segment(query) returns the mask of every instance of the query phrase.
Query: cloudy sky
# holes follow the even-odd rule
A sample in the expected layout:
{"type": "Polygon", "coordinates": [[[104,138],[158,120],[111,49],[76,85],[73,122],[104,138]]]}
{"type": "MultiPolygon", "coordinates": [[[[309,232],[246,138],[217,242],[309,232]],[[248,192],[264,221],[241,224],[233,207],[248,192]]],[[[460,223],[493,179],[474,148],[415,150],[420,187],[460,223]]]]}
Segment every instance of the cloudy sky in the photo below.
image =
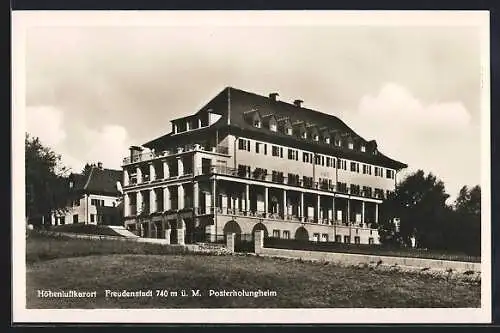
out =
{"type": "Polygon", "coordinates": [[[102,161],[105,167],[118,168],[130,145],[139,145],[169,131],[171,119],[195,112],[224,87],[231,86],[265,95],[278,91],[282,100],[304,99],[304,106],[338,116],[366,139],[376,139],[382,152],[409,165],[408,171],[419,169],[434,173],[444,181],[449,194],[455,196],[461,186],[480,184],[481,69],[479,28],[472,26],[441,26],[297,25],[202,26],[198,25],[168,26],[72,26],[37,27],[28,29],[26,36],[26,130],[62,155],[65,164],[78,173],[86,162],[102,161]]]}

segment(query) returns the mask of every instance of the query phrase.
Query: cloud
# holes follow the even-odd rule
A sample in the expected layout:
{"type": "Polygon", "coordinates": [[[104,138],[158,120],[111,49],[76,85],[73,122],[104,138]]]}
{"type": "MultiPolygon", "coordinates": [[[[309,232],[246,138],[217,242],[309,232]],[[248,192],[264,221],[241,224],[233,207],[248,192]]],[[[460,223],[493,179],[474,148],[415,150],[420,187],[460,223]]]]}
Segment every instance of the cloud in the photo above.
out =
{"type": "Polygon", "coordinates": [[[111,125],[106,125],[97,130],[88,130],[85,135],[87,150],[85,155],[89,159],[86,161],[94,163],[102,162],[104,167],[107,168],[121,169],[122,160],[127,151],[128,147],[131,145],[127,131],[124,127],[117,125],[109,124],[111,125]]]}
{"type": "Polygon", "coordinates": [[[392,158],[405,162],[410,166],[403,172],[402,176],[418,169],[433,173],[444,182],[448,193],[454,198],[462,185],[474,185],[480,183],[480,138],[478,132],[471,120],[471,115],[462,103],[458,101],[453,101],[425,103],[418,99],[406,88],[396,83],[385,83],[377,94],[368,94],[362,97],[356,111],[352,113],[345,112],[348,123],[360,135],[368,140],[375,139],[378,144],[380,151],[392,158]]]}
{"type": "Polygon", "coordinates": [[[63,127],[63,114],[61,110],[52,106],[28,106],[26,109],[26,131],[32,136],[39,137],[43,144],[52,148],[57,147],[66,137],[66,133],[63,127]]]}

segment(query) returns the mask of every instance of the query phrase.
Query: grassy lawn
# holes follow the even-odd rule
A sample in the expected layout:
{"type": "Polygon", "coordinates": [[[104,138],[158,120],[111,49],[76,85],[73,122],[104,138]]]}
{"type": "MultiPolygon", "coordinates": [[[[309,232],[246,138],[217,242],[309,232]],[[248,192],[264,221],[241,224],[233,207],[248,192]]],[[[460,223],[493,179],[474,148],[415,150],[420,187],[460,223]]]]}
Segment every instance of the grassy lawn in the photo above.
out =
{"type": "Polygon", "coordinates": [[[465,283],[409,273],[381,271],[368,268],[340,267],[328,264],[249,256],[215,256],[184,254],[175,254],[175,247],[129,242],[56,239],[45,239],[41,236],[27,238],[27,258],[31,258],[27,266],[27,308],[234,308],[363,307],[480,307],[480,285],[465,283]],[[38,289],[57,291],[62,290],[97,291],[97,298],[38,298],[36,293],[38,289]],[[210,290],[271,290],[278,294],[273,297],[217,297],[207,295],[210,290]],[[153,297],[129,298],[107,298],[103,296],[106,289],[117,291],[126,290],[153,290],[153,297]],[[201,296],[156,296],[156,290],[180,291],[184,289],[190,294],[192,289],[201,291],[201,296]],[[44,243],[51,243],[50,255],[34,255],[32,251],[45,251],[44,243]],[[84,252],[92,242],[92,250],[84,252]]]}

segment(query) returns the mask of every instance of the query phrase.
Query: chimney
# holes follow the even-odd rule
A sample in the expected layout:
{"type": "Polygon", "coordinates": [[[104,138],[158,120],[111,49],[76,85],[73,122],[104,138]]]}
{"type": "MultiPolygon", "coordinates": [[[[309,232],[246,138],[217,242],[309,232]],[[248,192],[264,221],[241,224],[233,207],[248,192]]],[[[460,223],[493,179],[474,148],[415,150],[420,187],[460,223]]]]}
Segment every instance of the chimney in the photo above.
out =
{"type": "Polygon", "coordinates": [[[277,97],[280,95],[277,93],[270,93],[269,96],[270,99],[274,101],[277,101],[277,97]]]}
{"type": "Polygon", "coordinates": [[[98,169],[103,170],[103,167],[102,162],[98,162],[97,165],[98,169]]]}
{"type": "Polygon", "coordinates": [[[297,100],[294,100],[293,104],[298,107],[302,107],[301,106],[304,101],[299,99],[295,99],[297,100]]]}

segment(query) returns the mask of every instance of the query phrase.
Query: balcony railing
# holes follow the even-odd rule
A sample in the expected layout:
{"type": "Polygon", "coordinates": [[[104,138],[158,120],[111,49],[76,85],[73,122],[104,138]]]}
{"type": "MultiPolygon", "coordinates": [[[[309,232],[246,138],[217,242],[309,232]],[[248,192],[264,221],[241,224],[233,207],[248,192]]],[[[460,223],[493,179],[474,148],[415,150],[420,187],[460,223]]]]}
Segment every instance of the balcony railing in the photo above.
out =
{"type": "Polygon", "coordinates": [[[229,151],[228,146],[207,147],[197,144],[190,144],[184,146],[173,149],[169,149],[159,152],[146,152],[129,157],[123,158],[123,165],[145,161],[148,161],[157,158],[173,155],[185,152],[196,151],[201,151],[214,152],[227,155],[229,151]]]}

